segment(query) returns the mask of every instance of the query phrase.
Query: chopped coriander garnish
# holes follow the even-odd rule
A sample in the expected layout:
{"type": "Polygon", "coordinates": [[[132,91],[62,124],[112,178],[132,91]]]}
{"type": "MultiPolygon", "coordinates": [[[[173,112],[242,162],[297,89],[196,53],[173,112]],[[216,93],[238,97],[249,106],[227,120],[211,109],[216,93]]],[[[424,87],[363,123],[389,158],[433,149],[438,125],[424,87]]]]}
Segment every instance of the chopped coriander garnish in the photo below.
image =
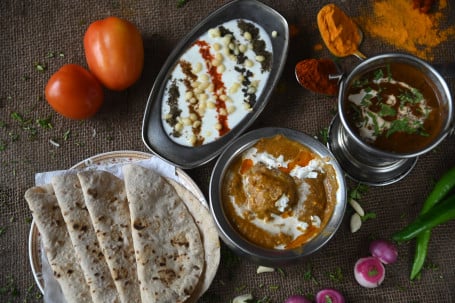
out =
{"type": "Polygon", "coordinates": [[[8,135],[9,136],[11,141],[14,142],[18,140],[19,139],[19,135],[12,132],[9,132],[8,135]]]}
{"type": "Polygon", "coordinates": [[[312,268],[310,265],[309,267],[303,274],[303,276],[304,280],[309,281],[311,281],[317,285],[319,284],[315,277],[314,277],[312,272],[312,268]]]}
{"type": "Polygon", "coordinates": [[[24,123],[25,121],[21,114],[20,114],[17,112],[13,112],[12,114],[11,112],[11,117],[15,120],[21,123],[24,123]]]}
{"type": "Polygon", "coordinates": [[[375,71],[374,74],[374,80],[377,80],[375,81],[379,80],[384,77],[384,75],[382,69],[379,69],[375,71]]]}
{"type": "Polygon", "coordinates": [[[45,72],[47,70],[47,66],[45,64],[37,62],[34,66],[37,71],[41,72],[45,72]]]}
{"type": "Polygon", "coordinates": [[[389,83],[392,79],[391,67],[390,64],[387,64],[386,66],[387,72],[387,76],[389,83]]]}
{"type": "Polygon", "coordinates": [[[350,190],[349,193],[349,198],[352,199],[356,200],[360,200],[362,196],[363,195],[367,192],[369,188],[368,185],[362,184],[363,183],[358,183],[355,188],[350,190]]]}
{"type": "Polygon", "coordinates": [[[0,139],[0,151],[2,151],[6,150],[7,146],[7,143],[4,141],[0,139]]]}
{"type": "Polygon", "coordinates": [[[403,132],[409,134],[414,134],[418,133],[423,135],[426,133],[421,129],[423,125],[419,125],[414,123],[412,123],[406,118],[401,118],[403,119],[399,119],[392,121],[391,125],[386,134],[386,138],[397,132],[403,132]]]}
{"type": "Polygon", "coordinates": [[[362,223],[363,222],[364,222],[370,219],[375,219],[376,217],[376,213],[370,212],[366,212],[364,216],[361,216],[362,223]]]}
{"type": "Polygon", "coordinates": [[[0,236],[4,234],[6,231],[6,227],[0,227],[0,236]]]}
{"type": "Polygon", "coordinates": [[[1,286],[0,289],[0,295],[7,295],[11,297],[19,297],[20,293],[12,276],[9,276],[8,275],[6,284],[1,286]]]}
{"type": "Polygon", "coordinates": [[[69,139],[71,132],[71,130],[67,130],[63,135],[63,140],[66,141],[69,139]]]}
{"type": "Polygon", "coordinates": [[[271,290],[278,290],[279,288],[279,286],[277,285],[270,285],[269,288],[271,290]]]}
{"type": "Polygon", "coordinates": [[[372,119],[374,128],[374,133],[377,137],[380,133],[380,128],[377,119],[377,117],[373,112],[367,111],[367,115],[372,119]]]}
{"type": "Polygon", "coordinates": [[[381,108],[378,114],[382,117],[391,116],[395,116],[396,114],[396,110],[392,107],[386,104],[382,103],[380,104],[381,108]]]}
{"type": "Polygon", "coordinates": [[[189,0],[177,0],[177,7],[180,8],[186,5],[188,1],[189,0]]]}
{"type": "Polygon", "coordinates": [[[50,116],[46,118],[40,118],[36,120],[37,124],[41,126],[42,128],[51,129],[53,128],[53,126],[51,122],[51,116],[50,116]]]}
{"type": "Polygon", "coordinates": [[[328,273],[328,277],[334,282],[342,282],[344,278],[343,275],[341,268],[342,267],[337,267],[334,272],[330,272],[328,273]]]}
{"type": "Polygon", "coordinates": [[[327,144],[329,136],[328,129],[327,127],[324,128],[319,131],[318,137],[319,139],[323,144],[327,144]]]}

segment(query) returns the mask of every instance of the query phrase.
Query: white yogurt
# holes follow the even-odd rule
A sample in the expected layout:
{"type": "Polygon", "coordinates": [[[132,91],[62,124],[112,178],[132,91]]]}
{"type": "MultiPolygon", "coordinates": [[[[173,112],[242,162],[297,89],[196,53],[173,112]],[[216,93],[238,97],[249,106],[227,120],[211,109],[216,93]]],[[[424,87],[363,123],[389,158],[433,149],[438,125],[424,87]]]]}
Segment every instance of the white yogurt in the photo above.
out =
{"type": "Polygon", "coordinates": [[[272,44],[269,36],[263,28],[257,24],[248,20],[234,19],[220,25],[206,32],[187,49],[175,65],[166,84],[162,102],[162,123],[165,131],[174,142],[186,146],[195,146],[213,142],[233,129],[253,108],[256,100],[262,93],[270,73],[270,68],[264,69],[264,62],[271,63],[272,55],[272,44]],[[257,53],[253,47],[251,34],[242,30],[238,27],[239,22],[251,24],[258,30],[258,36],[253,40],[262,40],[265,46],[263,52],[257,53]],[[174,110],[170,104],[175,103],[174,110]],[[226,34],[227,29],[231,34],[226,34]],[[264,53],[269,55],[264,57],[264,53]]]}

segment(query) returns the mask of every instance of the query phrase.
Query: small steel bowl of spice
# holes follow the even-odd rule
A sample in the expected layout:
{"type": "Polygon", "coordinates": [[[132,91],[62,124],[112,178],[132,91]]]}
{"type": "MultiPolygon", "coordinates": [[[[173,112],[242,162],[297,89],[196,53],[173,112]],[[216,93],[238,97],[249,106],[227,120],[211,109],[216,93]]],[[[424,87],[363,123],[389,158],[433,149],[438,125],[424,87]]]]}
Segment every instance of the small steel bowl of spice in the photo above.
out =
{"type": "Polygon", "coordinates": [[[261,265],[273,267],[297,262],[321,249],[333,236],[342,222],[346,206],[346,187],[343,172],[335,159],[324,145],[312,137],[294,130],[283,128],[270,127],[254,130],[240,137],[225,149],[216,163],[212,173],[210,184],[210,207],[222,240],[235,252],[261,265]]]}

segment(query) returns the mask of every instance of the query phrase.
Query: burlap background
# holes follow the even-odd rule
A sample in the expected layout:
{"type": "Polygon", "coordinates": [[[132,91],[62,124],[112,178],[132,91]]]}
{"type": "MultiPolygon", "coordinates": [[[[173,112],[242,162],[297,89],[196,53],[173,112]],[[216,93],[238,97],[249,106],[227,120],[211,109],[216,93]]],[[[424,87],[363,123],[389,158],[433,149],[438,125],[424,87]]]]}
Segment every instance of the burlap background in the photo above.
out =
{"type": "MultiPolygon", "coordinates": [[[[0,80],[0,141],[7,144],[6,149],[0,152],[0,302],[42,301],[34,298],[37,292],[30,268],[27,249],[31,215],[23,198],[24,191],[34,184],[35,172],[67,168],[88,157],[104,152],[119,150],[147,151],[141,139],[141,123],[147,97],[160,67],[176,43],[194,26],[207,15],[227,1],[190,0],[183,8],[177,8],[177,1],[53,1],[0,1],[0,27],[1,33],[0,80]],[[146,56],[143,75],[139,82],[125,92],[115,93],[106,91],[106,102],[99,114],[87,121],[70,121],[54,113],[44,100],[44,88],[49,76],[65,63],[77,63],[86,66],[83,52],[82,37],[89,23],[111,15],[127,18],[138,26],[143,35],[146,56]],[[52,129],[41,128],[34,120],[51,117],[52,129]],[[31,119],[30,123],[17,121],[11,117],[11,113],[20,113],[25,120],[31,119]],[[37,71],[35,63],[45,64],[45,72],[37,71]],[[50,138],[59,143],[59,148],[49,143],[50,138]],[[36,135],[31,136],[30,126],[36,127],[36,135]]],[[[357,259],[368,254],[368,244],[372,237],[388,237],[415,217],[425,196],[430,190],[434,180],[455,163],[455,145],[453,137],[449,137],[434,151],[420,157],[414,170],[402,181],[386,187],[371,187],[361,200],[366,211],[376,213],[377,217],[364,223],[360,231],[354,234],[349,231],[349,211],[337,235],[318,253],[308,259],[306,263],[284,268],[280,271],[257,275],[255,264],[235,258],[223,247],[221,266],[212,286],[200,302],[228,302],[237,295],[250,292],[263,302],[281,302],[289,295],[298,293],[315,294],[317,290],[328,287],[337,288],[345,294],[348,302],[453,302],[455,297],[455,221],[438,227],[433,233],[429,254],[433,267],[424,271],[420,280],[411,283],[408,278],[414,248],[412,243],[399,246],[399,262],[386,267],[387,275],[382,287],[374,289],[364,289],[357,285],[353,276],[353,265],[357,259]],[[332,277],[338,272],[343,275],[337,279],[332,277]]],[[[264,1],[301,29],[300,35],[291,40],[288,61],[279,86],[266,109],[252,127],[273,126],[289,127],[314,135],[330,123],[336,99],[309,93],[297,85],[293,72],[294,64],[303,58],[329,56],[327,50],[314,51],[313,46],[321,42],[316,25],[316,13],[327,1],[264,1]]],[[[392,47],[366,36],[361,50],[368,56],[396,50],[392,47]]],[[[188,172],[206,194],[213,162],[188,172]]],[[[455,61],[455,44],[453,40],[438,47],[435,52],[435,62],[455,61]]],[[[368,12],[368,2],[335,0],[352,17],[368,12]]],[[[455,21],[455,5],[449,0],[449,22],[455,21]]],[[[347,58],[342,62],[348,66],[356,63],[356,58],[347,58]]],[[[448,79],[449,87],[454,91],[455,79],[448,79]]]]}

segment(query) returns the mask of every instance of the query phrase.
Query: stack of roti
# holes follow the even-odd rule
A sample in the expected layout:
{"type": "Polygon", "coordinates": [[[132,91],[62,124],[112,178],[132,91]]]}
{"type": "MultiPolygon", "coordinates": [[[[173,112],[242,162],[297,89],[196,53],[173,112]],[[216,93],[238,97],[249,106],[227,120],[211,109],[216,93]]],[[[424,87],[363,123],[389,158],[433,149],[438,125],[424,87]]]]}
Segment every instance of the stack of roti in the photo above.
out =
{"type": "Polygon", "coordinates": [[[25,198],[31,210],[37,227],[40,232],[45,254],[56,279],[67,302],[117,302],[121,303],[158,302],[195,302],[208,288],[216,273],[220,256],[218,235],[211,215],[195,196],[177,182],[162,177],[154,171],[134,164],[123,165],[124,181],[107,171],[89,170],[55,176],[50,184],[31,188],[26,191],[25,198]]]}

